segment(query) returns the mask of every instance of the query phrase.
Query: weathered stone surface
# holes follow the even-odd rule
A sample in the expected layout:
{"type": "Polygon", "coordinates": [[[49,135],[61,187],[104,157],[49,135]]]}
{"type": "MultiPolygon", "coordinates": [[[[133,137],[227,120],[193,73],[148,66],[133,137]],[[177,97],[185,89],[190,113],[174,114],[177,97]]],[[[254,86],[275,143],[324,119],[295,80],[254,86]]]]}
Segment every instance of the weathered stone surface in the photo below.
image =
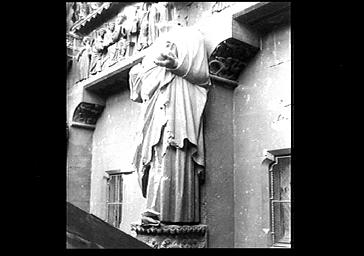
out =
{"type": "Polygon", "coordinates": [[[67,201],[87,212],[90,210],[90,189],[91,171],[90,173],[92,154],[91,156],[92,138],[92,131],[90,130],[76,128],[71,126],[69,129],[69,135],[67,151],[67,201]]]}
{"type": "Polygon", "coordinates": [[[230,248],[234,247],[234,201],[233,192],[234,185],[233,144],[233,88],[226,86],[223,81],[212,80],[212,85],[209,91],[207,104],[205,112],[205,138],[206,162],[206,179],[204,184],[201,188],[201,210],[202,214],[201,223],[208,225],[208,248],[230,248]]]}
{"type": "Polygon", "coordinates": [[[137,236],[136,238],[146,243],[153,248],[157,249],[166,248],[207,248],[207,225],[166,225],[162,224],[156,227],[152,226],[147,227],[137,224],[132,224],[131,229],[136,232],[137,236]]]}
{"type": "MultiPolygon", "coordinates": [[[[133,146],[138,137],[137,136],[138,118],[141,112],[140,105],[130,100],[130,91],[127,89],[124,90],[107,98],[105,108],[98,121],[93,134],[92,149],[92,164],[90,168],[91,173],[90,212],[100,218],[105,220],[107,216],[106,198],[107,184],[105,176],[107,170],[118,169],[122,171],[130,171],[129,165],[133,158],[133,146]]],[[[124,186],[122,222],[120,228],[123,232],[131,234],[130,227],[131,223],[138,221],[145,200],[142,196],[138,182],[136,173],[123,175],[124,186]]]]}
{"type": "Polygon", "coordinates": [[[251,62],[238,79],[239,85],[234,91],[234,167],[235,241],[235,247],[269,247],[268,239],[269,223],[269,210],[268,171],[265,166],[263,168],[261,158],[264,150],[271,150],[291,147],[291,121],[290,117],[291,91],[290,29],[289,25],[277,29],[266,35],[262,41],[262,49],[251,62]],[[282,119],[283,116],[289,119],[282,119]]]}

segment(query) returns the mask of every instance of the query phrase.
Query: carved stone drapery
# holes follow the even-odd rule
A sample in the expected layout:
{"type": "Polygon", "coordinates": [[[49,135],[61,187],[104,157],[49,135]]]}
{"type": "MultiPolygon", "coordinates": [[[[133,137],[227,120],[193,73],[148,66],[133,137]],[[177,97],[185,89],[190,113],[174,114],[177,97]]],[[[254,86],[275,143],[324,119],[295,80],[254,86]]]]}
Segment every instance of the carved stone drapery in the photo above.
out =
{"type": "Polygon", "coordinates": [[[104,108],[104,106],[96,104],[81,102],[77,107],[75,110],[72,121],[75,122],[90,125],[95,125],[97,120],[102,112],[104,108]]]}
{"type": "Polygon", "coordinates": [[[250,59],[257,53],[258,49],[247,44],[234,38],[230,38],[225,40],[218,45],[212,53],[209,59],[209,63],[210,73],[217,76],[231,80],[237,80],[240,74],[247,64],[250,59]]]}
{"type": "Polygon", "coordinates": [[[131,230],[136,232],[137,236],[136,238],[144,242],[153,248],[157,249],[164,248],[207,248],[207,225],[162,225],[155,227],[147,227],[137,224],[131,224],[131,230]]]}

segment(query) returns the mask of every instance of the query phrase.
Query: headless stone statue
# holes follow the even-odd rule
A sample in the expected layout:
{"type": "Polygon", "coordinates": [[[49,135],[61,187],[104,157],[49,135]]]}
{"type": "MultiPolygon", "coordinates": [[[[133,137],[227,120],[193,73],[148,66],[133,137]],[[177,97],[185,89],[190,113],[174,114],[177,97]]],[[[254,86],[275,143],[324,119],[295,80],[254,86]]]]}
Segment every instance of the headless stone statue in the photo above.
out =
{"type": "Polygon", "coordinates": [[[203,128],[202,118],[207,98],[207,89],[210,84],[207,57],[203,38],[199,31],[189,28],[175,27],[168,33],[169,25],[161,30],[161,35],[149,49],[142,63],[135,66],[130,70],[130,78],[131,100],[143,104],[144,113],[142,117],[140,140],[138,144],[133,162],[133,168],[138,174],[143,196],[146,198],[146,208],[142,216],[142,223],[152,225],[159,225],[159,223],[198,223],[200,219],[199,192],[199,176],[203,173],[205,164],[204,155],[203,128]]]}

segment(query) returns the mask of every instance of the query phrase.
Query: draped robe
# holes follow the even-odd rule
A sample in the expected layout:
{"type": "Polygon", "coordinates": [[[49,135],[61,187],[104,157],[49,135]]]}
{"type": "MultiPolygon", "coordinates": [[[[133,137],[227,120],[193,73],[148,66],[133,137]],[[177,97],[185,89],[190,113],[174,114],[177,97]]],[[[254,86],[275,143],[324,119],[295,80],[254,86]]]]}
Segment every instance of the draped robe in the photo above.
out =
{"type": "Polygon", "coordinates": [[[106,52],[104,48],[103,42],[104,40],[101,36],[97,36],[97,37],[95,40],[93,47],[93,52],[91,60],[90,69],[90,74],[96,74],[97,72],[101,72],[105,61],[106,52]]]}
{"type": "Polygon", "coordinates": [[[207,89],[210,84],[206,52],[203,38],[199,31],[188,28],[178,28],[157,39],[148,51],[142,63],[135,66],[130,70],[129,77],[130,91],[132,100],[143,104],[144,111],[140,136],[133,162],[133,168],[137,171],[143,195],[147,200],[146,210],[159,213],[159,218],[161,222],[184,223],[199,222],[199,182],[198,175],[205,167],[203,132],[203,113],[207,98],[207,89]],[[168,44],[168,49],[176,55],[178,60],[178,66],[174,69],[157,66],[153,61],[168,44]]]}
{"type": "Polygon", "coordinates": [[[79,67],[80,72],[78,73],[80,74],[79,81],[81,81],[86,79],[89,77],[90,61],[91,52],[91,48],[89,45],[85,45],[80,51],[80,56],[78,61],[79,67]]]}

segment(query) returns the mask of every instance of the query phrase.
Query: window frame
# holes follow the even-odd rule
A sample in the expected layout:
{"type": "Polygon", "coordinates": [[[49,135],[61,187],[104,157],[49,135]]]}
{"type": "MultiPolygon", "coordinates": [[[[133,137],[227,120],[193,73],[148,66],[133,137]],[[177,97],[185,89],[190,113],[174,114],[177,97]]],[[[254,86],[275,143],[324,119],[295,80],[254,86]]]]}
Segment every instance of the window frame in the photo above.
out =
{"type": "Polygon", "coordinates": [[[124,188],[125,186],[123,174],[125,174],[126,173],[119,171],[121,170],[109,170],[107,171],[106,172],[106,217],[106,222],[115,227],[119,229],[120,225],[122,222],[122,218],[125,190],[124,188]],[[119,202],[110,202],[110,184],[111,178],[114,176],[120,176],[121,180],[121,185],[119,188],[121,191],[121,201],[119,202]],[[119,226],[115,226],[114,224],[109,222],[110,211],[109,208],[110,205],[121,205],[121,209],[119,219],[120,219],[119,224],[119,226]]]}
{"type": "MultiPolygon", "coordinates": [[[[269,206],[269,246],[272,248],[291,248],[292,240],[291,238],[290,243],[284,243],[276,242],[275,239],[274,220],[273,201],[277,201],[273,197],[273,192],[274,186],[273,182],[274,166],[278,164],[278,158],[287,157],[291,157],[291,148],[282,148],[284,149],[270,150],[266,150],[264,153],[264,159],[262,164],[266,166],[265,170],[269,169],[268,170],[268,174],[269,206]]],[[[290,202],[292,206],[292,198],[290,202]]]]}

